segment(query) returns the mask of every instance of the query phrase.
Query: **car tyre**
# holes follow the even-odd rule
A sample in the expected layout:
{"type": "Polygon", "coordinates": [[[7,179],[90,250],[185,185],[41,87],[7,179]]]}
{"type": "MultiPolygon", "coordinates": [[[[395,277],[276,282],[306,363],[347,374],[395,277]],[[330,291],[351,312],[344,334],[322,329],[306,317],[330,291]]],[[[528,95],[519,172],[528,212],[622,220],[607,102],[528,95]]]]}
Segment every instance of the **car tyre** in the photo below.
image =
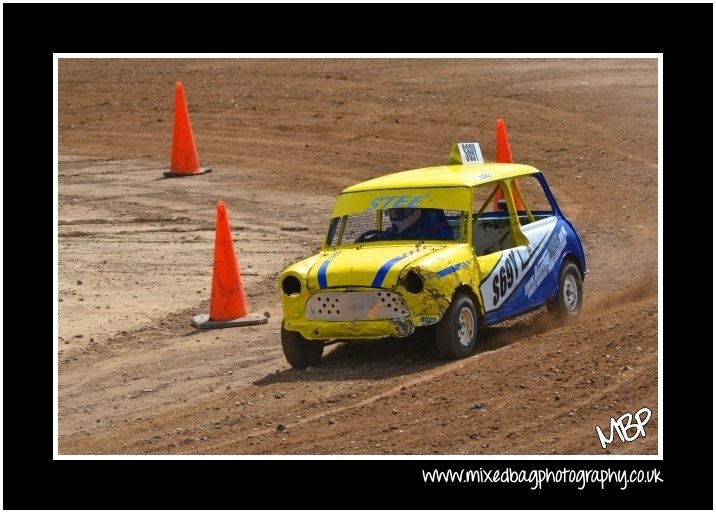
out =
{"type": "Polygon", "coordinates": [[[315,341],[304,338],[300,333],[287,330],[282,326],[281,331],[281,341],[284,354],[287,361],[293,368],[300,369],[304,369],[318,364],[322,356],[325,344],[321,341],[315,341]]]}
{"type": "Polygon", "coordinates": [[[580,315],[583,298],[583,288],[581,274],[577,266],[571,261],[565,260],[562,265],[558,277],[558,290],[556,300],[548,306],[548,310],[554,314],[556,318],[565,323],[569,322],[575,319],[580,315]]]}
{"type": "Polygon", "coordinates": [[[435,327],[434,335],[437,348],[443,357],[451,359],[459,359],[468,356],[474,349],[476,345],[478,321],[476,310],[473,300],[468,294],[459,292],[454,297],[442,319],[435,327]]]}

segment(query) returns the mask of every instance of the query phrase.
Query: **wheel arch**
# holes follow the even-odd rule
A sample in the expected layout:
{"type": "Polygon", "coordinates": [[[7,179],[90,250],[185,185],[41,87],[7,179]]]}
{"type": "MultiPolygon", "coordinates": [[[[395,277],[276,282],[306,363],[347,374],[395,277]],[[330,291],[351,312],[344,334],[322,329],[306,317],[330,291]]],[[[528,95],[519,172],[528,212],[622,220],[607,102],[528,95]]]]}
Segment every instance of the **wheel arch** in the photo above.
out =
{"type": "MultiPolygon", "coordinates": [[[[466,284],[461,284],[454,290],[451,299],[451,304],[455,297],[459,293],[465,293],[470,297],[474,304],[477,316],[476,320],[479,326],[484,323],[484,309],[482,304],[478,296],[475,292],[472,287],[466,284]]],[[[443,316],[445,313],[443,311],[443,316]]]]}
{"type": "Polygon", "coordinates": [[[567,251],[563,256],[560,263],[560,270],[565,262],[570,262],[576,265],[577,268],[579,269],[582,281],[584,281],[586,273],[586,269],[577,254],[571,251],[567,251]]]}

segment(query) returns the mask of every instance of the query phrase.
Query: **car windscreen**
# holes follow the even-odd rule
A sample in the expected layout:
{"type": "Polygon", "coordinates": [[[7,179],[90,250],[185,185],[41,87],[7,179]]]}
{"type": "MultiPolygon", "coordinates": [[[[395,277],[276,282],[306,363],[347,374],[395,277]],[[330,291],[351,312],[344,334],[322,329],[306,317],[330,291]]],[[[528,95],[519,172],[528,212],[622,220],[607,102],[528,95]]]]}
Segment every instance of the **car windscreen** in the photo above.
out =
{"type": "Polygon", "coordinates": [[[363,211],[332,218],[326,241],[328,246],[333,247],[358,243],[378,243],[388,241],[426,241],[467,242],[467,211],[430,208],[400,207],[363,211]]]}

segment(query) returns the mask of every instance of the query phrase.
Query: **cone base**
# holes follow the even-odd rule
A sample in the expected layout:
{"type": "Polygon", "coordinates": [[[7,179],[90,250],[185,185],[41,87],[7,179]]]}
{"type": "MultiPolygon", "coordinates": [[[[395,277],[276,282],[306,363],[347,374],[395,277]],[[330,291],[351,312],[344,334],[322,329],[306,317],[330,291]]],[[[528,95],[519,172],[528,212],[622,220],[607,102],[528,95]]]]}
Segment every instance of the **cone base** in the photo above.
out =
{"type": "Polygon", "coordinates": [[[250,326],[262,324],[266,324],[268,322],[268,318],[259,314],[250,314],[244,317],[220,321],[216,321],[210,320],[208,314],[202,314],[193,317],[191,323],[194,328],[203,329],[238,327],[250,326]]]}
{"type": "Polygon", "coordinates": [[[184,172],[166,171],[162,174],[166,177],[181,177],[199,175],[208,173],[212,172],[212,168],[200,168],[198,171],[185,173],[184,172]]]}

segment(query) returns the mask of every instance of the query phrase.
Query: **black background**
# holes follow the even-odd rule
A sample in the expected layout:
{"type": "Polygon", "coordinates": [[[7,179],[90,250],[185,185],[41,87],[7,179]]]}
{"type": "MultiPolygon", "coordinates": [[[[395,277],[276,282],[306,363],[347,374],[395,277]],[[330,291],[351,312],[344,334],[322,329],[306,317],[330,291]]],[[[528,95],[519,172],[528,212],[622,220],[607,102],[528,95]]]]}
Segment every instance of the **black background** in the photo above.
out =
{"type": "Polygon", "coordinates": [[[708,336],[688,335],[699,323],[700,290],[709,290],[708,239],[688,235],[689,245],[672,243],[684,233],[669,230],[669,214],[689,212],[694,229],[707,230],[713,212],[697,212],[709,206],[708,197],[698,198],[712,174],[712,4],[637,4],[493,4],[400,4],[288,5],[4,4],[4,93],[4,277],[6,281],[3,356],[3,509],[392,509],[712,509],[713,430],[712,425],[712,342],[708,336]],[[446,53],[529,52],[663,53],[664,248],[663,329],[664,400],[658,415],[663,418],[664,461],[484,460],[317,460],[53,460],[53,340],[50,295],[55,276],[50,277],[52,200],[52,76],[53,52],[162,52],[186,54],[196,52],[357,52],[446,53]],[[660,469],[663,483],[656,485],[632,484],[623,492],[616,486],[589,485],[580,492],[574,484],[546,486],[533,492],[528,484],[424,484],[421,469],[492,469],[660,469]],[[693,171],[700,186],[691,192],[686,179],[693,171]],[[41,325],[47,338],[36,335],[41,325]]]}

